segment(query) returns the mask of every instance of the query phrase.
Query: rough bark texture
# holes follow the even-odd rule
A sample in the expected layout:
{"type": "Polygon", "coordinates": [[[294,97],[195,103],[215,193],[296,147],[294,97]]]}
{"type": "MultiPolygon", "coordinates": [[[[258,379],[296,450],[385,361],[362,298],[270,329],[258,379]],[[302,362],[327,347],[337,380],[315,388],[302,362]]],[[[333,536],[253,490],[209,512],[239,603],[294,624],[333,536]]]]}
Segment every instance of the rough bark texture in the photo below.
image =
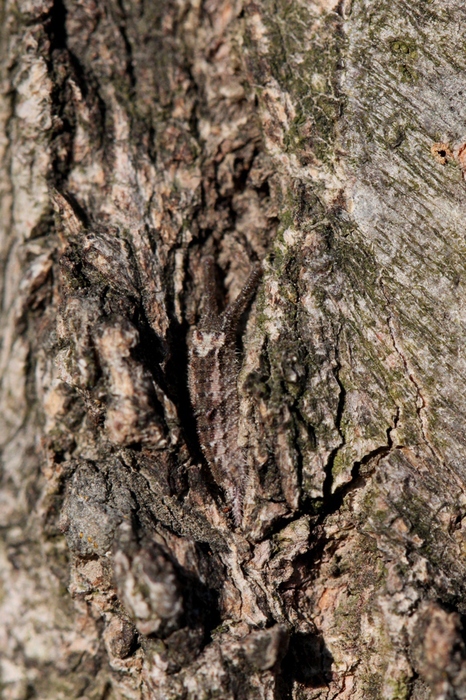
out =
{"type": "Polygon", "coordinates": [[[466,612],[466,298],[465,269],[466,9],[460,0],[273,0],[3,0],[1,20],[0,164],[2,297],[1,404],[0,695],[7,700],[121,699],[191,700],[436,699],[466,698],[466,654],[463,623],[466,612]],[[251,285],[233,305],[258,262],[264,271],[256,293],[251,285]],[[202,372],[194,362],[201,338],[202,372]],[[225,312],[212,323],[216,305],[225,312]]]}

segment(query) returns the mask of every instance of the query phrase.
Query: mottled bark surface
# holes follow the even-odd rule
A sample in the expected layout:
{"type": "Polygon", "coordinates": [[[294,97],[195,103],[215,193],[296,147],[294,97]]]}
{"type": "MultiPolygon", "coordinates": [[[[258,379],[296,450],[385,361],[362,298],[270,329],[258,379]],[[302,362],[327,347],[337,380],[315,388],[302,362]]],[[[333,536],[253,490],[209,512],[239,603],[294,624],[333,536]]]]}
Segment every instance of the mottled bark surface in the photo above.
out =
{"type": "Polygon", "coordinates": [[[0,696],[6,700],[128,699],[184,700],[439,699],[466,698],[466,441],[465,172],[466,168],[466,10],[461,0],[351,0],[337,4],[326,0],[3,0],[1,20],[0,182],[2,278],[0,564],[0,696]],[[244,311],[221,354],[216,345],[223,321],[202,325],[214,303],[226,315],[244,311]],[[232,305],[259,262],[263,272],[257,289],[244,292],[247,303],[232,305]],[[200,385],[192,364],[202,332],[200,385]]]}

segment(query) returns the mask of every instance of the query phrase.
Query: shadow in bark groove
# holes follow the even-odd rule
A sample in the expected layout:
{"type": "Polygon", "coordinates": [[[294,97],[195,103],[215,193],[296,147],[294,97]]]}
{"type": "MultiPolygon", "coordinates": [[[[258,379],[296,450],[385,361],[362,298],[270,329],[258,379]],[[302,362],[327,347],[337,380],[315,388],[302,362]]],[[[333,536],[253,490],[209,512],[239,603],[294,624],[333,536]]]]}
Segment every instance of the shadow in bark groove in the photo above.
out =
{"type": "Polygon", "coordinates": [[[191,403],[188,387],[188,351],[186,339],[188,334],[189,326],[185,321],[182,325],[176,321],[172,321],[168,334],[168,343],[169,349],[164,374],[166,381],[164,388],[171,399],[176,405],[184,438],[189,452],[194,462],[201,464],[207,469],[197,434],[196,422],[191,403]]]}
{"type": "MultiPolygon", "coordinates": [[[[202,648],[212,641],[212,631],[218,627],[222,621],[220,610],[220,585],[218,572],[211,572],[210,579],[208,582],[204,583],[195,577],[178,564],[178,568],[183,586],[186,612],[185,617],[187,627],[194,628],[202,621],[204,632],[202,643],[202,648]]],[[[208,548],[198,547],[206,552],[208,548]]]]}
{"type": "Polygon", "coordinates": [[[134,62],[132,45],[126,30],[126,26],[127,18],[123,2],[121,0],[117,0],[117,5],[120,15],[119,20],[114,23],[117,26],[126,51],[126,70],[131,87],[134,88],[136,84],[136,77],[133,62],[134,62]]]}
{"type": "Polygon", "coordinates": [[[67,39],[66,22],[67,10],[62,0],[55,0],[49,14],[49,22],[44,24],[51,40],[51,49],[66,49],[67,39]]]}
{"type": "Polygon", "coordinates": [[[282,677],[284,685],[289,694],[282,697],[291,697],[293,683],[298,683],[308,688],[318,688],[327,687],[331,679],[333,658],[325,643],[321,633],[296,633],[291,636],[288,651],[282,663],[282,677]]]}

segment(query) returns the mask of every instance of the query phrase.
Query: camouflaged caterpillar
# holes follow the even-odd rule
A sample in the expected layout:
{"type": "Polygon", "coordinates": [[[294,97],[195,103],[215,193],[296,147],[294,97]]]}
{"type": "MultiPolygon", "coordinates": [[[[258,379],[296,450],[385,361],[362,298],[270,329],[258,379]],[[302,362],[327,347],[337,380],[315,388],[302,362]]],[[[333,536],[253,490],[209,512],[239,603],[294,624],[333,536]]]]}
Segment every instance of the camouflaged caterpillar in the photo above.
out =
{"type": "Polygon", "coordinates": [[[195,416],[200,445],[216,483],[223,489],[228,503],[232,508],[235,525],[239,527],[241,523],[247,471],[246,449],[238,445],[239,401],[237,387],[239,367],[236,344],[239,323],[255,292],[262,274],[261,264],[256,264],[239,295],[223,312],[219,313],[216,296],[215,265],[213,258],[209,257],[205,262],[205,288],[204,311],[198,324],[193,330],[190,338],[188,376],[190,397],[195,416]]]}

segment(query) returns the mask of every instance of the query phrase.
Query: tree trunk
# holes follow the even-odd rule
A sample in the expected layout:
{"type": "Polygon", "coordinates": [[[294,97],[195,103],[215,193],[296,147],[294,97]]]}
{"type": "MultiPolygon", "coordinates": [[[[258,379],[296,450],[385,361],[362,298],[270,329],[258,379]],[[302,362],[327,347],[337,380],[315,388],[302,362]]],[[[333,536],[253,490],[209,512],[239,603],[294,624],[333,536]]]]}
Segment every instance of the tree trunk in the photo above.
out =
{"type": "Polygon", "coordinates": [[[0,139],[2,221],[1,476],[0,695],[7,700],[115,699],[200,700],[420,699],[466,698],[465,614],[466,610],[466,299],[464,210],[466,158],[464,4],[461,0],[341,0],[145,0],[5,0],[2,5],[0,139]]]}

